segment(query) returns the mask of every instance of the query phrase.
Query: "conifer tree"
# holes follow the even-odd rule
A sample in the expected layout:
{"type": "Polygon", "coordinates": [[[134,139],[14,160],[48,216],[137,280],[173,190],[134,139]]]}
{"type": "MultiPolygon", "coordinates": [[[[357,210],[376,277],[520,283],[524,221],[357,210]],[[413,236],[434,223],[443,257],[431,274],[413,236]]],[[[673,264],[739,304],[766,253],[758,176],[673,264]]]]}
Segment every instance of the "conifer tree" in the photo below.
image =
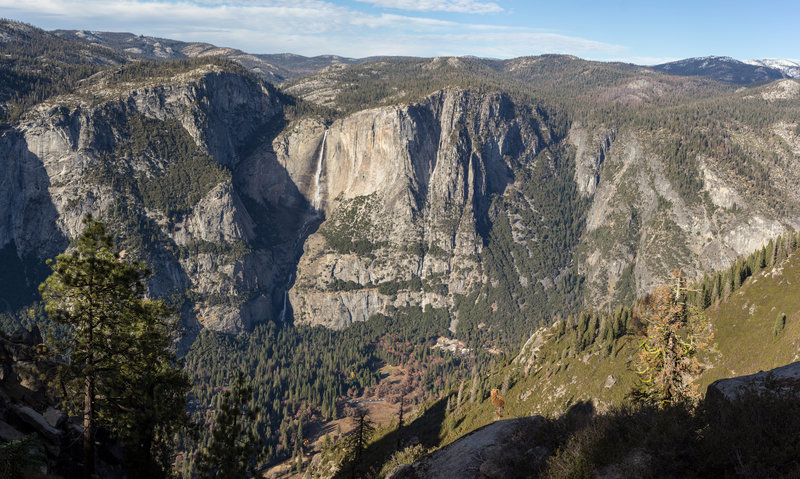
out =
{"type": "Polygon", "coordinates": [[[254,421],[260,409],[251,406],[252,396],[252,389],[246,382],[244,374],[240,372],[230,390],[224,392],[220,401],[210,445],[198,455],[197,470],[201,478],[238,479],[256,476],[257,460],[263,455],[263,449],[260,438],[246,427],[254,421]]]}
{"type": "Polygon", "coordinates": [[[780,243],[780,239],[777,242],[771,239],[768,247],[770,251],[770,261],[769,266],[774,266],[778,259],[778,251],[780,243]]]}
{"type": "MultiPolygon", "coordinates": [[[[404,425],[404,417],[405,397],[403,394],[400,398],[400,402],[398,412],[398,419],[397,434],[396,449],[399,450],[401,446],[402,442],[403,431],[404,425]]],[[[445,411],[449,410],[449,396],[448,398],[448,404],[445,411]]]]}
{"type": "Polygon", "coordinates": [[[142,264],[130,264],[121,260],[103,224],[88,215],[83,222],[85,227],[72,252],[59,255],[54,262],[48,260],[53,272],[40,287],[47,314],[55,322],[70,325],[72,333],[68,340],[57,346],[68,360],[61,369],[60,374],[68,408],[81,411],[83,418],[83,472],[86,479],[93,476],[95,459],[94,436],[98,422],[112,430],[122,441],[134,469],[128,472],[133,476],[165,475],[169,466],[169,442],[173,432],[185,419],[184,410],[189,383],[176,361],[172,348],[174,325],[168,319],[168,311],[160,301],[145,299],[144,280],[150,273],[142,264]]]}
{"type": "Polygon", "coordinates": [[[470,398],[469,403],[475,403],[478,398],[479,378],[478,369],[477,371],[477,366],[474,366],[472,370],[473,380],[472,378],[472,383],[470,391],[470,398]]]}
{"type": "Polygon", "coordinates": [[[510,385],[510,374],[506,374],[502,383],[500,392],[504,397],[507,393],[510,385]]]}
{"type": "Polygon", "coordinates": [[[466,381],[462,380],[459,387],[456,400],[456,411],[455,409],[456,414],[460,414],[461,412],[462,401],[463,397],[463,393],[465,382],[466,381]]]}
{"type": "Polygon", "coordinates": [[[363,461],[363,454],[367,444],[375,429],[368,417],[367,413],[364,409],[359,409],[356,414],[357,423],[356,427],[345,440],[344,445],[347,452],[351,470],[351,477],[354,479],[359,476],[363,461]]]}
{"type": "Polygon", "coordinates": [[[131,334],[131,352],[118,372],[119,380],[105,398],[113,408],[114,414],[106,421],[121,440],[125,449],[126,469],[130,477],[168,477],[174,459],[171,441],[175,433],[189,424],[185,410],[191,385],[174,352],[174,339],[177,334],[177,321],[168,321],[169,311],[160,301],[144,301],[138,316],[139,321],[131,334]]]}
{"type": "Polygon", "coordinates": [[[785,327],[786,317],[785,313],[778,314],[774,323],[773,330],[773,336],[776,337],[782,332],[785,327]]]}
{"type": "Polygon", "coordinates": [[[700,366],[695,357],[697,350],[705,345],[711,336],[702,312],[698,310],[690,311],[686,303],[686,281],[677,268],[673,273],[673,285],[660,287],[644,301],[645,310],[642,318],[647,326],[646,337],[641,343],[637,366],[638,384],[632,395],[636,400],[663,406],[696,399],[698,395],[691,384],[691,376],[699,372],[700,366]]]}

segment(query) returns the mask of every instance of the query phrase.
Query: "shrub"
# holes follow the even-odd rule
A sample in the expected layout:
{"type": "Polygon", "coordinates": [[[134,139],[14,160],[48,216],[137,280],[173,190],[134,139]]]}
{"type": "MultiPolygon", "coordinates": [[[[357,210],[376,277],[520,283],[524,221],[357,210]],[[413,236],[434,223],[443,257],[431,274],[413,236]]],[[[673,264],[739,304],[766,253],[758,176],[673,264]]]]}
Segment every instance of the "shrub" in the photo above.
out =
{"type": "Polygon", "coordinates": [[[602,470],[615,478],[621,473],[633,477],[684,477],[681,472],[691,470],[689,458],[695,437],[696,423],[689,407],[684,403],[659,407],[652,405],[625,405],[595,417],[569,437],[548,461],[540,478],[592,478],[602,470]]]}
{"type": "Polygon", "coordinates": [[[697,452],[699,470],[706,477],[800,477],[800,442],[796,433],[800,428],[800,403],[798,399],[800,384],[783,381],[770,381],[765,384],[765,388],[759,391],[751,390],[740,396],[735,400],[707,406],[703,413],[705,426],[697,452]]]}
{"type": "Polygon", "coordinates": [[[776,318],[773,328],[773,337],[777,337],[783,330],[785,326],[786,321],[786,317],[785,313],[780,313],[776,318]]]}
{"type": "Polygon", "coordinates": [[[379,477],[387,477],[396,467],[406,464],[412,464],[427,454],[428,451],[424,448],[422,444],[416,444],[398,451],[384,464],[379,473],[379,477]]]}

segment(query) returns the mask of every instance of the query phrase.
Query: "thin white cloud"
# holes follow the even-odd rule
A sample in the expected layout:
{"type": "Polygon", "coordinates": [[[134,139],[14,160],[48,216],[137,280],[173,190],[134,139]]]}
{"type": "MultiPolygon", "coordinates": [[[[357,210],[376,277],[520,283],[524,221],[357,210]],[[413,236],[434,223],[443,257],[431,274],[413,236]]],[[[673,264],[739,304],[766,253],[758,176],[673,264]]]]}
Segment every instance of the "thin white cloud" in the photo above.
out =
{"type": "MultiPolygon", "coordinates": [[[[628,49],[621,46],[575,37],[526,29],[484,24],[472,24],[428,18],[420,15],[376,14],[347,7],[323,0],[229,0],[225,3],[209,0],[190,1],[146,0],[0,0],[0,9],[5,17],[25,21],[47,29],[58,28],[115,31],[124,31],[185,41],[202,41],[222,46],[238,48],[251,53],[271,53],[290,52],[305,55],[334,54],[353,57],[380,55],[433,56],[452,55],[472,55],[504,58],[545,53],[567,53],[586,58],[622,57],[628,49]]],[[[428,3],[459,3],[454,0],[428,3]]]]}
{"type": "Polygon", "coordinates": [[[498,13],[505,10],[495,2],[484,2],[472,0],[356,0],[360,2],[371,4],[378,7],[414,11],[438,11],[477,14],[498,13]]]}

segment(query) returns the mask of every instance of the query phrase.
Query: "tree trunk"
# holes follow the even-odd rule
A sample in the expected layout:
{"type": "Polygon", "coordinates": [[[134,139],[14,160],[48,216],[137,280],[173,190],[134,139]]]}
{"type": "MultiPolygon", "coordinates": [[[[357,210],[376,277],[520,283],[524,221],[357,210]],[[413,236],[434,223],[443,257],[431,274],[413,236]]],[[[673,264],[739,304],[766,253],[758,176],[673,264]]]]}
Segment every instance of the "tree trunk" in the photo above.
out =
{"type": "MultiPolygon", "coordinates": [[[[91,371],[85,378],[84,416],[83,446],[84,474],[84,479],[91,479],[94,473],[94,398],[95,380],[94,375],[91,371]]],[[[91,359],[86,363],[91,369],[91,359]]]]}

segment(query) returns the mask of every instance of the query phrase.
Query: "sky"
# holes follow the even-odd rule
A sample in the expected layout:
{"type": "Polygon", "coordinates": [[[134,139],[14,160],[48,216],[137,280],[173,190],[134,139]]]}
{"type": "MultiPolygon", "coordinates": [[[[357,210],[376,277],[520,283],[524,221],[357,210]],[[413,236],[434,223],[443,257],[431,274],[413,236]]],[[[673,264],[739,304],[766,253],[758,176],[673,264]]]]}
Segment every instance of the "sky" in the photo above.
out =
{"type": "Polygon", "coordinates": [[[309,56],[328,54],[355,57],[382,55],[512,57],[550,53],[571,54],[585,59],[653,64],[689,57],[714,55],[729,56],[742,60],[768,58],[800,59],[800,2],[771,0],[752,1],[726,0],[603,0],[589,1],[547,0],[95,0],[0,0],[0,17],[26,22],[44,29],[73,29],[129,32],[186,41],[201,41],[255,53],[294,53],[309,56]]]}

